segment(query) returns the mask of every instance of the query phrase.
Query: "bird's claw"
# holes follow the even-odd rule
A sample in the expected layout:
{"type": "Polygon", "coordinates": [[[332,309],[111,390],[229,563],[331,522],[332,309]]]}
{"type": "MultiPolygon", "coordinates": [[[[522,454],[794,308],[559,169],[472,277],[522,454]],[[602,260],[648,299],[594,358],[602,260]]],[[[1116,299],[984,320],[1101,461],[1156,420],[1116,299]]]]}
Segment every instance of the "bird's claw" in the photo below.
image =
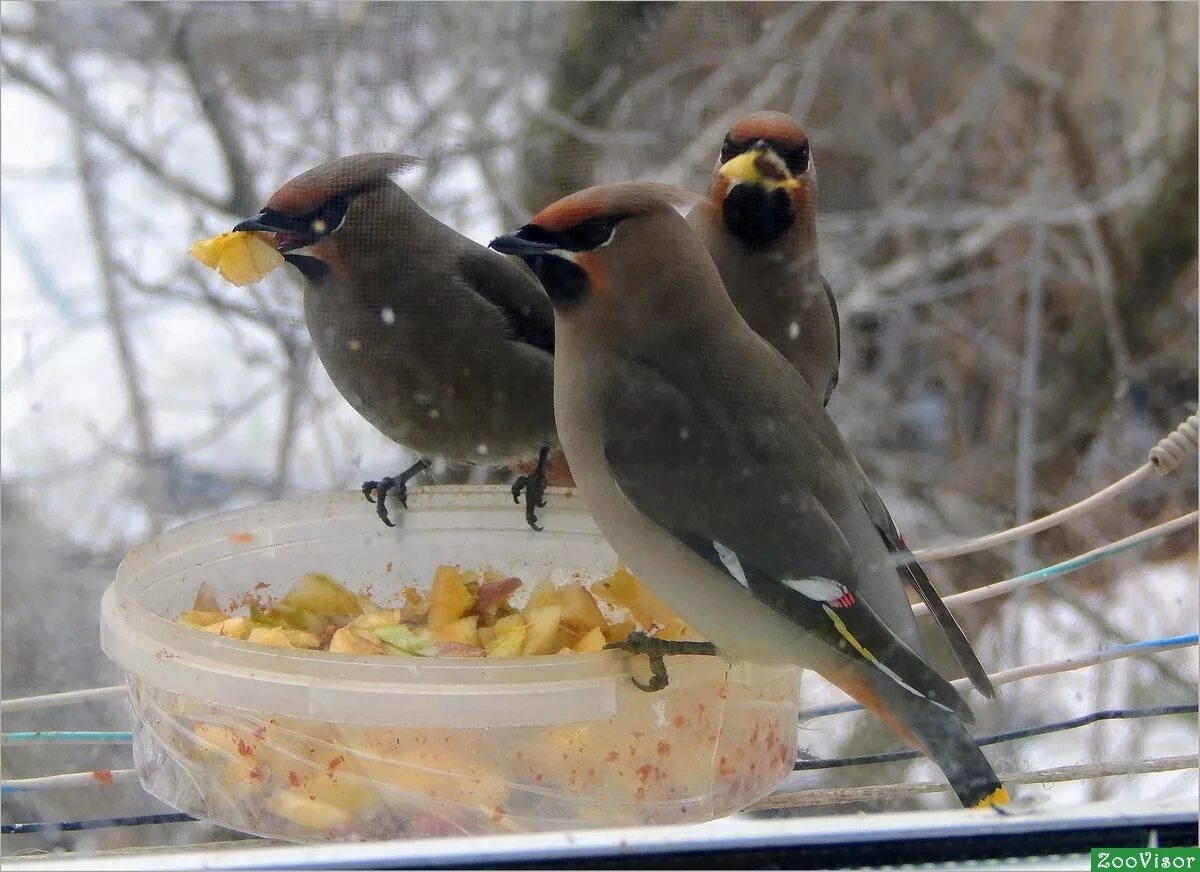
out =
{"type": "Polygon", "coordinates": [[[511,488],[514,504],[519,504],[522,491],[525,495],[525,517],[528,524],[533,530],[540,532],[544,529],[537,524],[536,509],[546,506],[545,493],[547,485],[546,470],[549,446],[543,446],[540,450],[537,466],[531,475],[521,475],[514,480],[511,488]]]}
{"type": "Polygon", "coordinates": [[[632,683],[644,692],[655,692],[668,687],[669,681],[664,656],[685,655],[715,656],[720,653],[714,644],[707,642],[657,639],[639,631],[634,631],[624,641],[605,644],[605,650],[623,650],[632,655],[645,655],[648,659],[652,675],[650,681],[643,683],[635,677],[631,678],[632,683]]]}
{"type": "Polygon", "coordinates": [[[389,476],[377,481],[365,481],[362,485],[362,492],[367,501],[376,504],[376,513],[383,523],[389,527],[395,527],[394,523],[390,520],[386,506],[386,498],[390,495],[395,496],[403,508],[407,509],[407,481],[429,468],[429,461],[422,459],[415,463],[398,476],[389,476]],[[372,492],[376,494],[372,499],[372,492]]]}

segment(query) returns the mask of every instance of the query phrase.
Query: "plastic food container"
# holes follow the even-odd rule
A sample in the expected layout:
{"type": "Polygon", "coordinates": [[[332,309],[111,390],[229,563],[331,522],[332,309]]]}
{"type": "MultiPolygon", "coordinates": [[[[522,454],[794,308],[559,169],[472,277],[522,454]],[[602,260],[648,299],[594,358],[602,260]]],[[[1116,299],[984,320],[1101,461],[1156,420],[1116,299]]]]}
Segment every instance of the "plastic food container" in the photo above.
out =
{"type": "Polygon", "coordinates": [[[790,772],[795,755],[800,669],[730,662],[718,657],[668,657],[669,687],[657,693],[641,692],[629,679],[648,676],[645,658],[610,652],[501,659],[363,656],[274,648],[202,633],[173,622],[205,581],[223,602],[268,584],[281,594],[305,572],[320,571],[384,604],[405,585],[427,588],[438,564],[494,568],[521,578],[525,595],[541,579],[594,581],[612,572],[617,559],[572,491],[553,490],[540,514],[545,531],[531,532],[505,487],[414,488],[396,529],[386,529],[357,492],[321,495],[254,506],[176,528],[131,550],[103,598],[103,648],[127,674],[134,724],[134,757],[143,787],[153,795],[188,814],[248,833],[290,840],[393,838],[536,831],[646,823],[698,822],[729,814],[766,795],[790,772]]]}

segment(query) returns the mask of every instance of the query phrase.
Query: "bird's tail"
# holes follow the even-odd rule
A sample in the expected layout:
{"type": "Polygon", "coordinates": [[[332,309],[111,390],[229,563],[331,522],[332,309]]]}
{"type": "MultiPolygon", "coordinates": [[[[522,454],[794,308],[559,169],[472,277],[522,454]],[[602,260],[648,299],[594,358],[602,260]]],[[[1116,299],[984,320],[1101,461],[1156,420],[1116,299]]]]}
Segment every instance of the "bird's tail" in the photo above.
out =
{"type": "Polygon", "coordinates": [[[873,712],[891,729],[912,744],[939,766],[963,807],[974,808],[1006,805],[1010,800],[1007,791],[958,715],[924,697],[909,693],[890,681],[879,681],[872,672],[851,663],[825,664],[819,673],[873,712]]]}

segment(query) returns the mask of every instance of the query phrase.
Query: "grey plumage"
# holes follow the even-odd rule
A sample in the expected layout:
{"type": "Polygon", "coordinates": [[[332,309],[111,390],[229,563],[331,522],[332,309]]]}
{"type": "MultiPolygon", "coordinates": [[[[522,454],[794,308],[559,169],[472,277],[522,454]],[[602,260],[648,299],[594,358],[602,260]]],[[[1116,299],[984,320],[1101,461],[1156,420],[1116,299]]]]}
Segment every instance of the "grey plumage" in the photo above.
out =
{"type": "Polygon", "coordinates": [[[495,248],[527,257],[556,307],[555,407],[563,446],[587,504],[601,530],[634,573],[652,587],[704,636],[730,655],[758,662],[797,662],[815,669],[851,693],[937,759],[966,804],[1001,795],[994,773],[964,729],[972,714],[959,693],[929,666],[888,538],[897,535],[882,503],[805,379],[738,315],[704,246],[672,208],[670,189],[621,183],[585,191],[551,205],[516,235],[492,241],[495,248]]]}
{"type": "Polygon", "coordinates": [[[698,204],[688,213],[688,223],[704,243],[741,317],[797,369],[826,405],[838,381],[841,353],[840,322],[834,293],[821,273],[816,235],[817,177],[807,137],[789,116],[775,112],[756,112],[731,127],[718,159],[708,200],[698,204]]]}
{"type": "Polygon", "coordinates": [[[515,264],[477,244],[427,214],[390,176],[413,161],[401,155],[367,154],[338,159],[315,168],[286,183],[268,202],[262,214],[238,227],[275,232],[279,249],[304,275],[304,313],[313,344],[334,385],[355,410],[387,437],[423,456],[477,464],[498,464],[537,456],[541,446],[557,445],[552,403],[554,333],[551,305],[540,285],[515,264]]]}

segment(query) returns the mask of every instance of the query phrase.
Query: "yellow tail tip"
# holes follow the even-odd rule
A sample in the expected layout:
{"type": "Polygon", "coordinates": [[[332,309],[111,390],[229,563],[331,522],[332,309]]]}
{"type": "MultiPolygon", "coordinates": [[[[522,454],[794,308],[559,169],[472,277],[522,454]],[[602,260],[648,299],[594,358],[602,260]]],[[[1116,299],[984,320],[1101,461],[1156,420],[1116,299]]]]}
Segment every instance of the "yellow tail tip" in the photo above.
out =
{"type": "Polygon", "coordinates": [[[975,804],[974,808],[984,808],[997,807],[1009,804],[1011,800],[1007,790],[1002,786],[1000,786],[982,800],[975,804]]]}

